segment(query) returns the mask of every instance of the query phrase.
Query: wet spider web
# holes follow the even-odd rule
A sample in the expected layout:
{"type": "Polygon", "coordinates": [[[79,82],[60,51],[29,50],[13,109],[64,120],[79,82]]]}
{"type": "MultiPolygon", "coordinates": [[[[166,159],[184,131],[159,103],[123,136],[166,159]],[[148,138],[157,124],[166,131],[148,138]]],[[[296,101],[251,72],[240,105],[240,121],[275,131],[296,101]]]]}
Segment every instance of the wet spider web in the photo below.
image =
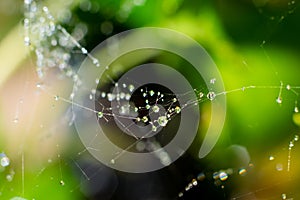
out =
{"type": "MultiPolygon", "coordinates": [[[[135,94],[143,104],[128,105],[117,107],[120,118],[130,114],[134,124],[143,125],[151,124],[151,133],[162,127],[167,127],[180,113],[187,106],[200,106],[215,99],[220,95],[246,95],[254,91],[275,91],[276,94],[270,104],[276,104],[280,107],[284,104],[286,96],[291,103],[290,115],[295,115],[294,120],[297,124],[299,86],[290,84],[281,78],[266,47],[269,41],[263,40],[260,45],[265,58],[271,67],[271,74],[277,76],[277,84],[271,85],[245,85],[227,91],[217,92],[195,87],[194,92],[198,99],[181,106],[177,103],[176,96],[186,94],[173,94],[159,86],[142,87],[134,94],[135,84],[124,85],[108,75],[106,82],[106,91],[101,88],[96,88],[90,91],[90,96],[86,98],[94,101],[98,109],[94,110],[72,101],[73,96],[76,95],[76,90],[60,93],[52,90],[51,86],[41,81],[35,83],[36,93],[45,94],[51,101],[51,112],[59,112],[59,104],[64,104],[62,107],[77,106],[89,110],[98,117],[99,123],[109,124],[114,116],[112,112],[113,108],[109,106],[109,102],[115,101],[130,100],[135,94]],[[158,107],[158,102],[162,105],[165,111],[153,120],[150,120],[149,113],[158,113],[162,107],[158,107]],[[120,91],[114,93],[109,89],[114,86],[120,87],[120,91]],[[92,98],[96,95],[97,100],[92,98]]],[[[178,187],[170,191],[178,191],[171,195],[174,198],[192,199],[194,194],[201,195],[202,191],[208,188],[213,192],[220,194],[220,198],[229,199],[297,199],[298,195],[292,187],[286,187],[286,182],[296,184],[298,179],[293,177],[297,167],[296,156],[297,142],[299,138],[297,131],[292,130],[288,132],[278,151],[272,151],[265,158],[267,164],[265,168],[261,167],[261,163],[251,157],[245,147],[238,145],[229,146],[230,151],[239,152],[247,160],[240,166],[218,168],[214,166],[201,170],[193,170],[193,173],[184,173],[181,184],[182,188],[178,187]],[[255,187],[235,188],[231,186],[240,182],[244,184],[246,178],[266,172],[270,174],[264,176],[260,175],[261,179],[271,176],[279,176],[272,181],[255,187]],[[275,189],[279,189],[275,192],[268,192],[275,189]]],[[[36,181],[32,190],[38,190],[40,179],[45,176],[62,188],[72,193],[80,191],[87,191],[86,196],[93,195],[93,190],[83,189],[85,184],[92,183],[101,175],[108,174],[106,183],[111,187],[107,190],[113,194],[116,190],[116,186],[112,186],[116,181],[116,175],[104,166],[94,163],[90,166],[87,164],[91,158],[87,159],[89,150],[98,150],[91,147],[83,147],[75,153],[75,155],[62,157],[64,142],[55,142],[56,152],[43,163],[38,172],[34,172],[36,181]],[[81,183],[69,185],[68,176],[65,168],[73,168],[83,178],[81,183]]],[[[42,66],[48,66],[44,69],[51,71],[51,65],[58,65],[50,62],[60,54],[64,57],[59,57],[55,60],[61,64],[59,70],[64,80],[70,78],[75,86],[80,87],[80,79],[69,65],[71,57],[68,52],[78,52],[89,57],[96,67],[102,67],[101,62],[96,59],[69,34],[66,29],[56,24],[47,7],[40,6],[33,9],[41,9],[39,14],[45,17],[44,21],[39,19],[38,23],[45,23],[51,33],[51,25],[56,27],[46,53],[43,48],[35,52],[37,59],[36,69],[39,76],[44,76],[42,66]],[[50,49],[58,44],[58,49],[50,49]]],[[[5,149],[0,155],[1,161],[1,177],[5,182],[0,189],[0,194],[9,196],[13,199],[34,199],[38,197],[26,197],[29,183],[26,172],[27,168],[26,142],[22,142],[18,150],[19,154],[18,161],[10,160],[10,155],[5,153],[5,149]],[[21,180],[18,187],[9,186],[16,180],[21,180]],[[14,197],[9,194],[19,194],[14,197]],[[14,165],[15,161],[20,165],[14,165]]],[[[129,144],[125,144],[125,148],[135,151],[148,151],[160,147],[154,145],[160,137],[145,141],[143,137],[139,138],[130,131],[126,136],[134,141],[129,144]]],[[[25,95],[28,86],[25,85],[16,107],[15,116],[12,122],[18,126],[23,104],[26,100],[25,95]]],[[[287,15],[281,15],[277,18],[271,16],[270,20],[280,24],[297,9],[295,1],[289,1],[287,15]]],[[[32,40],[30,36],[29,22],[26,17],[24,21],[25,31],[24,44],[31,46],[32,40]]],[[[65,125],[72,127],[73,116],[70,110],[67,110],[65,125]]],[[[166,162],[166,166],[170,164],[166,156],[160,158],[166,162]]],[[[28,5],[32,6],[32,1],[25,1],[28,5]]],[[[113,157],[111,161],[116,162],[117,157],[113,157]]],[[[112,194],[102,194],[107,198],[112,194]]],[[[212,79],[211,84],[218,80],[212,79]]],[[[36,44],[44,47],[44,44],[36,44]]],[[[204,198],[209,195],[203,194],[204,198]]],[[[45,37],[49,37],[46,32],[45,37]]],[[[245,61],[245,65],[249,64],[245,61]]]]}

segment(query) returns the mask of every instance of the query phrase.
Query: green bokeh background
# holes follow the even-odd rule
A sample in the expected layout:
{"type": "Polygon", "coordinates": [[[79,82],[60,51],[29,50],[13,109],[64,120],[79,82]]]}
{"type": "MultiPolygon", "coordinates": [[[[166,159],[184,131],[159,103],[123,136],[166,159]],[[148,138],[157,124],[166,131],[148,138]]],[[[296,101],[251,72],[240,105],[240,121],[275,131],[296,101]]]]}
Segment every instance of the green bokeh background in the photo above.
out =
{"type": "MultiPolygon", "coordinates": [[[[241,88],[245,86],[266,86],[260,89],[248,89],[227,94],[227,116],[223,132],[214,150],[206,158],[199,160],[197,156],[203,137],[201,130],[188,152],[171,166],[156,173],[160,178],[169,177],[165,187],[165,199],[174,199],[197,174],[203,171],[209,174],[221,169],[242,167],[234,155],[227,151],[231,145],[240,145],[246,147],[251,157],[251,163],[256,167],[246,178],[232,177],[224,184],[226,189],[219,189],[211,180],[190,192],[184,193],[186,199],[228,199],[245,191],[256,195],[256,199],[280,199],[281,189],[293,194],[295,200],[299,196],[290,183],[299,187],[299,176],[296,169],[299,165],[294,164],[293,179],[288,179],[288,175],[277,171],[268,165],[268,157],[272,154],[278,154],[282,162],[286,163],[288,143],[299,132],[299,128],[293,119],[294,113],[295,101],[300,101],[297,95],[286,89],[286,85],[300,86],[300,55],[300,14],[298,1],[276,0],[216,0],[212,1],[206,0],[193,1],[183,0],[149,0],[139,6],[133,6],[126,19],[121,17],[122,6],[130,3],[143,1],[96,0],[82,1],[75,0],[71,5],[72,19],[67,23],[61,23],[70,32],[78,22],[85,23],[88,28],[88,32],[81,44],[90,50],[108,37],[123,31],[135,28],[148,26],[169,28],[184,33],[198,41],[209,53],[218,67],[222,75],[226,90],[241,88]],[[101,33],[101,26],[105,21],[113,24],[113,31],[109,34],[101,33]],[[263,195],[256,192],[267,185],[273,188],[273,182],[280,182],[279,191],[262,190],[263,195]],[[281,81],[283,85],[282,96],[283,101],[280,105],[275,101],[278,95],[281,81]],[[90,10],[82,9],[88,5],[92,6],[90,10]],[[288,182],[281,186],[281,180],[288,182]]],[[[74,156],[73,145],[81,145],[76,136],[69,143],[70,147],[63,148],[62,159],[54,159],[39,175],[42,165],[32,169],[26,167],[25,176],[26,180],[24,198],[31,199],[90,199],[81,193],[79,175],[74,175],[74,164],[71,160],[74,156]],[[63,174],[65,185],[60,185],[61,174],[63,174]]],[[[17,157],[10,160],[16,174],[12,182],[7,182],[6,177],[9,169],[0,172],[0,199],[9,199],[15,196],[22,196],[22,179],[20,161],[17,157]]],[[[10,34],[13,29],[22,23],[22,2],[12,1],[16,10],[12,13],[0,12],[0,42],[10,34]]],[[[11,77],[20,72],[20,68],[25,67],[21,64],[17,66],[1,66],[1,71],[11,71],[1,82],[1,88],[6,88],[11,77]]],[[[6,140],[7,134],[1,133],[7,130],[0,120],[0,150],[6,152],[6,140]]],[[[63,7],[63,1],[42,1],[52,9],[55,17],[56,7],[63,7]]],[[[167,56],[161,60],[175,65],[179,63],[167,56]]],[[[132,178],[131,175],[116,172],[119,177],[132,178]]],[[[196,86],[199,82],[199,88],[203,87],[201,80],[192,80],[196,86]]],[[[297,144],[293,156],[296,161],[298,157],[297,144]]],[[[116,193],[124,194],[121,183],[116,193]]],[[[120,195],[114,193],[114,199],[121,199],[120,195]]],[[[5,0],[0,0],[3,9],[5,0]]],[[[6,118],[0,113],[0,119],[6,118]]],[[[22,28],[19,33],[22,38],[22,28]]],[[[14,48],[23,48],[18,45],[14,48]]],[[[20,146],[16,146],[17,152],[20,146]]]]}

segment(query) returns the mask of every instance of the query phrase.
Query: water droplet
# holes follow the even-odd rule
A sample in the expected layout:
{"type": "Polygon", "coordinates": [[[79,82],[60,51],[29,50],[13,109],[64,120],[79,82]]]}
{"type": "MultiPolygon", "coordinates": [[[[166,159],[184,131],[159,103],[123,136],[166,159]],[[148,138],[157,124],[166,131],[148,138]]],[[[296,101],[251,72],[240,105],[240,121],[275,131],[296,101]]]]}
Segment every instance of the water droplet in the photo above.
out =
{"type": "Polygon", "coordinates": [[[144,123],[148,122],[148,117],[146,116],[145,115],[142,119],[142,120],[144,123]]]}
{"type": "Polygon", "coordinates": [[[158,123],[159,125],[164,127],[165,126],[167,125],[168,121],[167,117],[165,116],[160,116],[158,119],[158,123]]]}
{"type": "Polygon", "coordinates": [[[179,199],[181,197],[183,197],[183,193],[181,191],[178,195],[179,199]]]}
{"type": "Polygon", "coordinates": [[[75,93],[71,92],[73,93],[71,93],[69,98],[72,100],[74,99],[75,93]]]}
{"type": "Polygon", "coordinates": [[[211,85],[212,84],[215,84],[216,80],[216,78],[214,78],[210,80],[211,85]]]}
{"type": "Polygon", "coordinates": [[[138,112],[139,109],[136,107],[134,108],[134,112],[138,112]]]}
{"type": "Polygon", "coordinates": [[[115,160],[113,159],[111,159],[110,163],[113,164],[115,164],[115,160]]]}
{"type": "Polygon", "coordinates": [[[115,99],[115,95],[110,93],[107,94],[108,101],[113,101],[115,99]]]}
{"type": "Polygon", "coordinates": [[[279,171],[283,171],[283,165],[281,163],[277,163],[279,164],[276,164],[276,170],[279,171]]]}
{"type": "Polygon", "coordinates": [[[150,109],[151,106],[148,104],[144,107],[147,109],[150,109]]]}
{"type": "Polygon", "coordinates": [[[147,95],[147,93],[143,93],[143,97],[146,97],[147,95]]]}
{"type": "Polygon", "coordinates": [[[102,98],[105,98],[106,97],[106,93],[104,92],[102,92],[101,95],[102,98]]]}
{"type": "Polygon", "coordinates": [[[150,96],[152,96],[156,93],[152,90],[149,91],[150,96]]]}
{"type": "Polygon", "coordinates": [[[283,200],[285,200],[287,198],[286,194],[283,193],[281,196],[283,200]]]}
{"type": "Polygon", "coordinates": [[[5,153],[0,153],[0,164],[2,167],[6,167],[9,166],[10,162],[9,158],[7,157],[5,153]]]}
{"type": "Polygon", "coordinates": [[[32,0],[24,0],[24,3],[27,5],[31,4],[32,0]]]}
{"type": "Polygon", "coordinates": [[[199,94],[199,98],[202,98],[204,95],[204,93],[200,92],[199,94]]]}
{"type": "Polygon", "coordinates": [[[9,175],[6,176],[7,181],[10,182],[13,180],[13,176],[9,174],[9,175]]]}
{"type": "Polygon", "coordinates": [[[175,109],[175,111],[177,114],[181,112],[181,108],[178,106],[176,106],[175,109]]]}
{"type": "Polygon", "coordinates": [[[155,132],[157,131],[157,127],[153,125],[152,126],[152,131],[155,132]]]}
{"type": "Polygon", "coordinates": [[[219,178],[219,173],[218,172],[214,172],[213,175],[213,179],[215,179],[215,180],[219,178]]]}
{"type": "Polygon", "coordinates": [[[84,54],[87,54],[88,52],[85,48],[81,48],[81,52],[84,54]]]}
{"type": "Polygon", "coordinates": [[[289,86],[288,84],[286,87],[287,90],[290,90],[291,88],[290,84],[289,86]]]}
{"type": "Polygon", "coordinates": [[[192,182],[193,185],[196,186],[197,186],[198,183],[196,179],[193,179],[192,182]]]}
{"type": "Polygon", "coordinates": [[[272,161],[275,159],[274,156],[269,156],[269,160],[272,161]]]}
{"type": "Polygon", "coordinates": [[[131,83],[128,87],[128,90],[131,92],[133,92],[135,88],[131,83]]]}
{"type": "Polygon", "coordinates": [[[247,174],[247,170],[243,168],[241,169],[240,169],[238,173],[240,174],[238,175],[245,176],[247,174]]]}
{"type": "Polygon", "coordinates": [[[177,102],[177,98],[173,98],[172,100],[174,103],[177,102]]]}
{"type": "Polygon", "coordinates": [[[282,98],[281,97],[277,97],[276,100],[277,103],[280,104],[282,103],[282,98]]]}
{"type": "Polygon", "coordinates": [[[299,112],[299,108],[296,106],[295,105],[294,112],[297,113],[299,112]]]}
{"type": "Polygon", "coordinates": [[[95,67],[99,67],[100,65],[99,61],[97,59],[93,59],[93,64],[97,66],[95,67]]]}
{"type": "Polygon", "coordinates": [[[28,46],[32,43],[30,43],[30,39],[27,35],[25,38],[24,36],[24,43],[27,47],[28,46]]]}
{"type": "Polygon", "coordinates": [[[98,112],[98,118],[102,118],[103,116],[103,112],[98,112]]]}
{"type": "Polygon", "coordinates": [[[152,108],[152,109],[154,113],[158,113],[160,109],[157,105],[154,105],[152,108]]]}
{"type": "Polygon", "coordinates": [[[207,98],[212,101],[213,100],[215,99],[216,95],[214,92],[210,92],[207,94],[207,98]]]}
{"type": "Polygon", "coordinates": [[[299,135],[295,135],[294,137],[294,141],[298,141],[299,139],[299,135]]]}
{"type": "Polygon", "coordinates": [[[125,93],[125,100],[130,100],[131,96],[128,92],[126,95],[125,93]]]}
{"type": "Polygon", "coordinates": [[[228,178],[228,174],[224,172],[220,172],[219,177],[220,180],[223,181],[227,180],[228,178]]]}
{"type": "Polygon", "coordinates": [[[60,180],[60,185],[63,186],[65,185],[65,182],[62,180],[60,180]]]}
{"type": "Polygon", "coordinates": [[[197,176],[197,180],[199,181],[203,181],[205,178],[205,174],[201,172],[201,174],[200,172],[197,176]]]}
{"type": "Polygon", "coordinates": [[[57,102],[59,100],[59,96],[57,95],[55,95],[54,98],[57,102]]]}

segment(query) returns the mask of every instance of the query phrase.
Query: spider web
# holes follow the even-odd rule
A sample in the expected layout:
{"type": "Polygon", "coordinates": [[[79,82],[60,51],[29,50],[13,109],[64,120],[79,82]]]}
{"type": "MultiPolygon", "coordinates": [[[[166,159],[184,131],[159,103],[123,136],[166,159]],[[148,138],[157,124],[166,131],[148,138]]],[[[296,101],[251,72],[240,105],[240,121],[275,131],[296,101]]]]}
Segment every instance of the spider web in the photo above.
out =
{"type": "MultiPolygon", "coordinates": [[[[156,189],[154,185],[158,181],[159,185],[176,183],[165,187],[167,197],[194,199],[195,195],[209,198],[215,192],[218,198],[229,199],[297,199],[299,195],[293,185],[300,184],[297,176],[298,156],[297,151],[298,129],[289,124],[299,125],[298,112],[298,99],[300,86],[296,79],[285,78],[285,69],[281,69],[275,61],[270,52],[272,41],[269,34],[258,44],[263,59],[267,66],[265,72],[254,67],[252,58],[245,53],[242,63],[246,68],[256,69],[253,76],[260,71],[273,78],[262,80],[258,82],[250,80],[237,87],[224,77],[226,88],[234,88],[219,92],[211,91],[204,86],[193,88],[198,99],[180,107],[172,101],[178,96],[187,94],[172,94],[153,89],[141,88],[138,94],[144,101],[152,101],[150,97],[152,93],[156,102],[164,97],[166,101],[162,104],[166,109],[161,116],[171,115],[164,121],[158,118],[151,123],[158,123],[152,130],[165,126],[178,116],[184,107],[195,106],[204,107],[220,95],[226,95],[231,107],[238,101],[242,107],[247,107],[245,99],[251,99],[258,107],[268,105],[272,112],[264,113],[262,118],[267,118],[276,115],[283,115],[277,118],[276,123],[288,123],[289,130],[284,126],[280,141],[270,143],[258,150],[266,150],[258,156],[256,150],[246,141],[233,138],[227,139],[227,145],[219,145],[209,158],[213,161],[199,161],[187,154],[180,160],[171,165],[178,165],[177,174],[168,168],[153,173],[153,178],[148,174],[132,175],[115,171],[96,161],[89,155],[89,151],[99,151],[91,146],[85,147],[80,143],[73,126],[74,117],[69,106],[78,106],[98,116],[99,123],[108,124],[113,120],[112,108],[105,104],[115,100],[122,101],[133,94],[131,89],[135,84],[125,86],[117,81],[118,76],[113,72],[104,81],[104,88],[94,88],[87,98],[94,101],[93,95],[97,94],[96,106],[97,110],[87,107],[83,104],[72,101],[77,92],[71,89],[74,84],[80,87],[80,80],[71,66],[63,66],[57,70],[52,70],[49,61],[40,66],[46,66],[47,76],[41,82],[41,70],[35,60],[41,58],[41,51],[36,52],[31,65],[35,67],[21,73],[12,82],[22,87],[19,93],[8,97],[15,106],[9,131],[13,133],[22,131],[12,147],[3,145],[3,153],[0,154],[1,164],[0,172],[1,176],[0,195],[4,198],[17,199],[37,199],[46,197],[40,194],[47,186],[54,190],[61,191],[60,199],[82,199],[86,196],[98,196],[108,199],[112,197],[118,198],[117,193],[123,194],[128,188],[126,184],[141,183],[128,198],[138,194],[140,198],[151,196],[160,195],[164,192],[157,189],[157,194],[149,193],[141,194],[137,189],[144,188],[149,184],[156,189]],[[47,116],[56,122],[42,118],[37,122],[32,122],[37,119],[31,115],[25,116],[27,112],[38,113],[38,116],[47,116]],[[125,91],[114,94],[110,89],[117,84],[125,91]],[[198,168],[193,165],[183,167],[181,161],[197,162],[198,168]],[[33,153],[29,150],[32,140],[38,147],[33,153]],[[38,136],[30,134],[35,131],[39,132],[38,136]],[[100,190],[91,185],[100,185],[100,190]],[[161,177],[167,177],[165,181],[161,181],[161,177]],[[36,70],[39,77],[34,76],[36,70]],[[236,160],[230,160],[234,156],[236,160]]],[[[50,21],[46,25],[53,23],[58,31],[53,33],[53,37],[63,37],[68,44],[61,43],[62,51],[46,52],[42,57],[52,59],[61,53],[78,53],[89,57],[96,67],[101,67],[100,62],[95,58],[64,28],[55,22],[47,7],[41,6],[39,16],[43,16],[50,21]]],[[[258,6],[259,12],[269,18],[273,30],[292,18],[297,6],[295,1],[288,1],[286,10],[275,17],[258,6]]],[[[133,118],[135,122],[144,125],[149,123],[148,115],[144,115],[143,110],[155,112],[155,103],[146,103],[139,107],[133,107],[133,111],[126,107],[119,107],[121,117],[123,112],[134,112],[133,118]]],[[[124,150],[150,151],[161,146],[154,140],[145,141],[131,133],[133,141],[124,150]]],[[[134,7],[144,3],[140,0],[135,5],[125,0],[119,12],[119,17],[125,20],[134,7]],[[122,9],[126,10],[127,16],[123,13],[122,9]]],[[[253,122],[259,123],[260,117],[256,116],[254,120],[250,118],[245,118],[251,121],[241,122],[241,126],[249,126],[249,132],[258,130],[250,126],[256,126],[253,122]]],[[[29,47],[31,29],[26,29],[26,19],[24,41],[29,47]]],[[[57,61],[61,64],[69,64],[72,56],[66,56],[57,61]]],[[[267,143],[270,135],[266,134],[258,144],[267,143]]],[[[85,1],[81,5],[83,10],[93,6],[85,1]]],[[[104,32],[109,32],[110,24],[103,27],[104,32]]],[[[112,162],[116,162],[120,154],[112,157],[112,162]]],[[[51,48],[37,42],[35,46],[51,48]]],[[[2,93],[7,94],[13,89],[9,88],[2,93]]],[[[28,5],[32,6],[32,1],[25,1],[28,5]]],[[[162,159],[169,159],[164,153],[162,159]]],[[[125,133],[121,133],[118,137],[124,137],[125,133]]],[[[211,84],[218,80],[212,79],[211,84]]],[[[55,42],[51,39],[52,47],[55,42]]],[[[165,165],[171,164],[167,160],[165,165]]]]}

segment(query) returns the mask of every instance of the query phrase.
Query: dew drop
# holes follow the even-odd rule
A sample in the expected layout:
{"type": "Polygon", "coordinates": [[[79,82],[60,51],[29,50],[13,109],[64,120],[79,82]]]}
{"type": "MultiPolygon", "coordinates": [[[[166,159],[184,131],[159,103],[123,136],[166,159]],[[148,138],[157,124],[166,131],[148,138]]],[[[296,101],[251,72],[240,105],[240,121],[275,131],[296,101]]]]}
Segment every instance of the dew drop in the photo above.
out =
{"type": "Polygon", "coordinates": [[[288,84],[286,87],[287,90],[290,90],[291,88],[290,84],[289,86],[288,84]]]}
{"type": "Polygon", "coordinates": [[[207,94],[207,98],[212,101],[213,100],[215,99],[216,95],[214,92],[210,92],[207,94]]]}
{"type": "Polygon", "coordinates": [[[27,5],[31,4],[32,0],[24,0],[24,3],[27,5]]]}
{"type": "Polygon", "coordinates": [[[115,164],[115,160],[113,159],[111,159],[110,163],[113,164],[115,164]]]}
{"type": "Polygon", "coordinates": [[[2,167],[6,167],[9,166],[10,162],[9,158],[7,157],[5,153],[0,153],[0,164],[2,167]]]}
{"type": "Polygon", "coordinates": [[[269,160],[272,161],[275,159],[274,156],[269,156],[269,160]]]}
{"type": "Polygon", "coordinates": [[[113,101],[115,99],[115,95],[110,93],[107,94],[108,101],[113,101]]]}
{"type": "Polygon", "coordinates": [[[150,96],[152,96],[156,93],[152,90],[149,91],[150,96]]]}
{"type": "Polygon", "coordinates": [[[228,174],[224,172],[220,172],[219,177],[220,180],[223,181],[227,180],[228,178],[228,174]]]}
{"type": "Polygon", "coordinates": [[[102,92],[101,95],[102,98],[105,98],[106,97],[106,93],[104,92],[102,92]]]}
{"type": "Polygon", "coordinates": [[[158,124],[161,126],[165,127],[167,125],[168,121],[167,117],[165,116],[160,116],[158,119],[158,124]]]}
{"type": "Polygon", "coordinates": [[[279,162],[276,166],[276,170],[279,171],[283,171],[283,165],[280,163],[279,162]]]}
{"type": "Polygon", "coordinates": [[[210,81],[211,84],[215,84],[216,80],[216,78],[212,78],[210,81]]]}
{"type": "Polygon", "coordinates": [[[103,112],[98,112],[98,118],[102,118],[103,116],[103,112]]]}
{"type": "Polygon", "coordinates": [[[13,176],[11,175],[7,175],[6,178],[7,181],[10,182],[13,180],[13,176]]]}
{"type": "Polygon", "coordinates": [[[179,199],[181,197],[183,197],[183,193],[181,191],[178,195],[179,199]]]}
{"type": "Polygon", "coordinates": [[[277,103],[280,104],[282,103],[282,98],[281,97],[277,97],[276,100],[277,103]]]}
{"type": "Polygon", "coordinates": [[[71,93],[69,98],[72,100],[74,99],[75,93],[71,93]]]}
{"type": "Polygon", "coordinates": [[[213,179],[215,179],[215,180],[219,178],[219,173],[218,172],[214,172],[213,175],[213,179]]]}
{"type": "Polygon", "coordinates": [[[285,200],[287,198],[286,194],[283,193],[281,196],[282,199],[285,200]]]}
{"type": "Polygon", "coordinates": [[[160,109],[157,105],[154,105],[152,108],[152,109],[154,113],[158,113],[160,109]]]}
{"type": "Polygon", "coordinates": [[[238,171],[239,175],[244,176],[247,174],[247,170],[243,168],[238,171]]]}
{"type": "Polygon", "coordinates": [[[139,109],[136,107],[134,108],[134,112],[138,112],[139,109]]]}
{"type": "Polygon", "coordinates": [[[65,185],[65,182],[62,180],[60,180],[60,185],[63,186],[65,185]]]}
{"type": "Polygon", "coordinates": [[[181,112],[181,108],[178,106],[176,106],[175,109],[175,111],[177,114],[181,112]]]}
{"type": "Polygon", "coordinates": [[[126,95],[125,93],[125,100],[130,100],[131,96],[128,92],[126,95]]]}
{"type": "Polygon", "coordinates": [[[57,102],[59,100],[59,96],[57,95],[55,95],[54,98],[57,102]]]}
{"type": "Polygon", "coordinates": [[[296,106],[295,105],[294,112],[297,113],[299,112],[299,108],[296,106]]]}
{"type": "Polygon", "coordinates": [[[85,48],[81,48],[81,52],[84,54],[87,54],[88,52],[85,48]]]}
{"type": "Polygon", "coordinates": [[[205,178],[205,174],[201,172],[201,174],[200,172],[197,176],[197,180],[199,181],[203,181],[205,178]]]}
{"type": "Polygon", "coordinates": [[[157,131],[157,127],[153,125],[152,127],[152,131],[155,132],[157,131]]]}
{"type": "Polygon", "coordinates": [[[128,90],[131,92],[133,92],[135,88],[131,83],[128,87],[128,90]]]}
{"type": "Polygon", "coordinates": [[[298,141],[299,139],[299,135],[295,135],[294,137],[294,141],[298,141]]]}
{"type": "Polygon", "coordinates": [[[193,179],[192,182],[193,185],[196,186],[197,186],[198,183],[196,179],[193,179]]]}
{"type": "Polygon", "coordinates": [[[99,67],[100,65],[99,61],[97,59],[93,59],[93,64],[97,66],[95,67],[99,67]]]}
{"type": "Polygon", "coordinates": [[[142,119],[142,120],[144,123],[148,122],[148,117],[146,116],[145,115],[142,119]]]}
{"type": "Polygon", "coordinates": [[[30,39],[27,35],[25,38],[24,36],[24,43],[27,47],[28,46],[32,43],[30,43],[30,39]]]}
{"type": "Polygon", "coordinates": [[[204,95],[204,93],[200,92],[199,94],[199,98],[202,98],[204,95]]]}

